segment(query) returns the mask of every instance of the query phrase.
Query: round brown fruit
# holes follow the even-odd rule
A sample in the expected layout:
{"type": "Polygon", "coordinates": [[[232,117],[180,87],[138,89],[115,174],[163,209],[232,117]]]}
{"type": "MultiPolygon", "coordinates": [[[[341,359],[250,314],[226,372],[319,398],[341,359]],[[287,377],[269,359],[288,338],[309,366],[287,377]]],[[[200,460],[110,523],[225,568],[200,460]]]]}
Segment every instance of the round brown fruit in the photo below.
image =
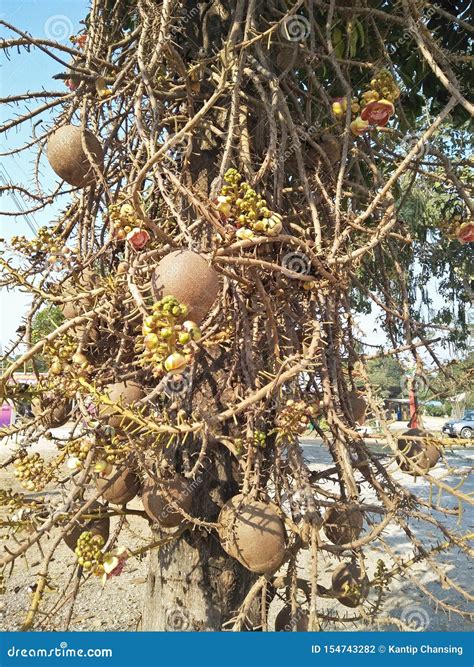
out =
{"type": "Polygon", "coordinates": [[[369,582],[366,575],[363,575],[358,564],[354,562],[349,563],[343,563],[334,570],[332,577],[332,588],[339,602],[345,606],[354,608],[360,605],[362,601],[366,599],[369,591],[369,582]]]}
{"type": "Polygon", "coordinates": [[[225,551],[252,572],[261,574],[274,572],[280,567],[285,558],[285,531],[283,523],[272,505],[264,502],[246,499],[240,494],[230,499],[222,508],[219,517],[219,534],[222,546],[225,551]]]}
{"type": "Polygon", "coordinates": [[[67,423],[71,416],[72,406],[72,401],[68,400],[58,400],[56,405],[54,407],[50,401],[37,398],[32,399],[32,411],[34,416],[37,416],[46,410],[49,409],[44,418],[44,423],[50,428],[58,428],[67,423]]]}
{"type": "Polygon", "coordinates": [[[437,464],[440,453],[437,447],[432,443],[426,443],[425,439],[430,437],[430,433],[424,430],[415,428],[410,429],[403,433],[401,437],[397,439],[397,448],[404,455],[398,457],[398,463],[401,470],[412,475],[422,474],[415,470],[411,463],[413,463],[424,472],[427,472],[437,464]]]}
{"type": "MultiPolygon", "coordinates": [[[[86,268],[80,275],[74,276],[67,279],[62,283],[61,288],[62,293],[66,296],[72,296],[81,292],[87,293],[97,288],[99,277],[95,272],[90,269],[86,268]]],[[[85,312],[93,309],[95,302],[95,298],[90,296],[85,297],[74,301],[69,301],[59,306],[62,313],[66,319],[72,319],[85,312]]]]}
{"type": "Polygon", "coordinates": [[[281,632],[282,631],[293,631],[296,625],[296,631],[301,632],[308,632],[309,613],[298,607],[292,619],[291,609],[291,605],[285,605],[276,616],[275,623],[275,631],[281,632]]]}
{"type": "Polygon", "coordinates": [[[78,540],[81,534],[86,531],[90,531],[94,535],[101,535],[105,542],[108,540],[110,528],[110,520],[107,515],[107,511],[104,505],[95,501],[91,505],[85,512],[88,516],[89,514],[100,515],[96,518],[87,520],[82,518],[79,519],[76,526],[64,536],[64,541],[69,548],[74,552],[78,540]]]}
{"type": "Polygon", "coordinates": [[[187,481],[184,477],[178,475],[173,478],[159,483],[148,477],[143,486],[142,499],[145,511],[150,519],[164,527],[169,528],[177,527],[184,519],[183,515],[174,507],[174,504],[183,509],[186,513],[190,512],[192,500],[192,491],[187,481]]]}
{"type": "Polygon", "coordinates": [[[128,468],[123,468],[113,483],[105,489],[107,484],[117,473],[119,468],[114,466],[110,473],[100,475],[97,479],[96,484],[97,488],[101,493],[103,499],[111,503],[119,505],[124,505],[133,499],[137,494],[139,489],[140,481],[136,473],[128,468]]]}
{"type": "MultiPolygon", "coordinates": [[[[113,402],[124,408],[130,408],[134,403],[142,398],[145,394],[144,389],[138,384],[129,380],[112,384],[105,387],[104,392],[109,398],[113,402]]],[[[101,404],[99,408],[99,414],[101,418],[107,417],[108,425],[115,429],[124,428],[129,424],[130,420],[117,413],[118,411],[116,406],[101,404]]]]}
{"type": "Polygon", "coordinates": [[[348,398],[351,409],[352,414],[356,422],[361,422],[365,415],[367,408],[367,403],[357,392],[353,391],[348,394],[348,398]]]}
{"type": "Polygon", "coordinates": [[[96,173],[82,145],[83,137],[88,150],[97,164],[102,168],[104,156],[102,146],[94,134],[88,130],[72,125],[66,125],[57,129],[48,139],[47,154],[50,165],[57,175],[72,186],[85,187],[93,184],[96,179],[96,173]]]}
{"type": "Polygon", "coordinates": [[[325,514],[323,526],[324,531],[329,540],[334,544],[339,545],[348,544],[356,540],[359,536],[363,527],[363,515],[355,506],[347,505],[348,506],[333,507],[329,508],[325,514]]]}
{"type": "Polygon", "coordinates": [[[201,255],[188,250],[178,250],[168,254],[159,262],[152,276],[152,289],[155,300],[159,300],[166,296],[173,296],[181,303],[188,307],[187,319],[198,323],[203,320],[212,306],[219,292],[219,280],[216,272],[201,255]]]}

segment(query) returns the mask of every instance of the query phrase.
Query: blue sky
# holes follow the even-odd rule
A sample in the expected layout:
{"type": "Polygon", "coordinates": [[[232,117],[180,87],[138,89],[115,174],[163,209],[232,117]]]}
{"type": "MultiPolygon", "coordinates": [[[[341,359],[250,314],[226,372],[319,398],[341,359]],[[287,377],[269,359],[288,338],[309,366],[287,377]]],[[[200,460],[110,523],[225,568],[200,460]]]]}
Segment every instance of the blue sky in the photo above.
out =
{"type": "MultiPolygon", "coordinates": [[[[38,37],[55,39],[69,45],[69,35],[78,32],[81,27],[79,22],[87,13],[88,3],[84,0],[0,0],[0,19],[38,37]]],[[[37,48],[29,54],[22,50],[19,54],[16,49],[10,49],[10,61],[0,52],[0,97],[32,91],[37,92],[43,88],[49,91],[65,91],[63,82],[53,80],[52,76],[62,71],[62,66],[37,48]]],[[[2,289],[0,304],[1,316],[0,340],[4,347],[12,339],[29,302],[29,296],[16,290],[12,293],[2,289]]],[[[35,192],[33,164],[36,154],[37,149],[10,157],[1,157],[1,164],[14,182],[22,183],[35,192]]],[[[7,135],[0,135],[0,149],[2,153],[22,145],[31,139],[32,126],[28,124],[9,131],[7,135]]],[[[31,231],[23,218],[0,215],[0,237],[8,240],[13,235],[31,236],[31,231]]],[[[57,180],[46,161],[42,160],[41,185],[44,191],[49,191],[57,180]]],[[[54,213],[63,202],[59,202],[56,206],[32,215],[37,226],[47,225],[54,217],[54,213]]],[[[19,113],[21,106],[8,106],[0,104],[0,120],[2,124],[19,113]]],[[[8,196],[1,196],[0,201],[0,211],[17,211],[17,206],[8,196]]],[[[11,38],[13,33],[0,25],[0,38],[11,38]]],[[[47,125],[53,117],[46,113],[34,119],[34,124],[41,118],[47,125]]],[[[36,107],[34,103],[28,106],[32,109],[36,107]]],[[[28,206],[29,202],[24,200],[24,205],[28,206]]]]}

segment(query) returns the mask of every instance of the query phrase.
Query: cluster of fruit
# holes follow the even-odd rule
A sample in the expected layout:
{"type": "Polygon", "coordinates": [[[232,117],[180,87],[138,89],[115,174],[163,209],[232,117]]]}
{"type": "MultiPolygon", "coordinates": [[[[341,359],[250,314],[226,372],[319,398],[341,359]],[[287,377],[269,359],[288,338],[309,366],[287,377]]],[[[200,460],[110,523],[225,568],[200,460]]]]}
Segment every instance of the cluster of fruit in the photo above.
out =
{"type": "Polygon", "coordinates": [[[217,200],[217,208],[223,218],[233,224],[237,229],[236,236],[241,239],[253,238],[258,235],[278,236],[282,229],[282,217],[269,209],[265,200],[246,182],[242,182],[242,176],[234,169],[229,169],[224,176],[225,183],[217,200]]]}
{"type": "MultiPolygon", "coordinates": [[[[105,541],[103,537],[98,534],[94,534],[90,531],[85,531],[79,536],[75,550],[78,562],[86,571],[96,571],[99,569],[102,562],[103,556],[102,548],[104,547],[105,541]]],[[[102,574],[102,571],[94,573],[102,574]]]]}
{"type": "Polygon", "coordinates": [[[280,432],[290,435],[302,434],[308,427],[311,417],[315,417],[318,411],[315,405],[312,405],[303,400],[296,401],[292,399],[288,399],[285,405],[281,410],[277,418],[277,425],[280,432]]]}
{"type": "Polygon", "coordinates": [[[0,507],[7,508],[7,512],[12,512],[16,509],[20,508],[24,506],[24,499],[22,494],[16,493],[9,489],[0,489],[0,507]]]}
{"type": "Polygon", "coordinates": [[[14,474],[19,480],[23,487],[29,491],[40,491],[52,480],[54,475],[52,467],[47,465],[38,453],[28,456],[26,451],[22,450],[19,455],[14,464],[15,469],[14,474]]]}
{"type": "Polygon", "coordinates": [[[119,240],[125,240],[128,234],[137,226],[138,222],[134,207],[128,203],[119,203],[110,205],[108,211],[110,221],[112,224],[114,237],[119,240]]]}
{"type": "Polygon", "coordinates": [[[81,468],[89,452],[94,444],[90,438],[87,437],[69,442],[66,449],[67,457],[67,465],[69,469],[74,470],[81,468]]]}
{"type": "Polygon", "coordinates": [[[173,296],[167,296],[154,304],[152,308],[153,314],[145,318],[142,329],[143,337],[141,345],[144,349],[141,358],[142,365],[153,365],[153,374],[157,376],[167,373],[181,373],[189,362],[193,352],[192,343],[200,340],[201,332],[196,323],[189,320],[183,321],[187,314],[188,310],[186,305],[182,304],[173,296]]]}
{"type": "Polygon", "coordinates": [[[94,370],[86,356],[81,352],[77,352],[77,341],[70,334],[66,334],[45,345],[43,352],[45,359],[49,364],[48,377],[48,388],[57,390],[62,389],[69,396],[75,392],[79,387],[77,378],[86,377],[94,370]]]}
{"type": "Polygon", "coordinates": [[[107,472],[111,465],[117,465],[124,461],[129,453],[126,443],[120,436],[114,435],[112,438],[98,437],[96,441],[98,459],[95,465],[95,471],[101,473],[107,472]]]}
{"type": "Polygon", "coordinates": [[[58,264],[58,268],[70,268],[74,255],[70,248],[63,244],[63,240],[46,227],[43,227],[38,230],[37,236],[30,240],[23,236],[14,236],[11,240],[11,247],[15,250],[29,256],[35,261],[47,258],[48,263],[53,264],[58,264]]]}
{"type": "MultiPolygon", "coordinates": [[[[394,102],[400,95],[400,90],[389,70],[380,70],[370,82],[370,87],[361,95],[360,99],[354,97],[351,101],[351,111],[353,119],[350,126],[352,131],[356,136],[368,131],[369,126],[385,127],[395,110],[394,102]]],[[[341,119],[345,117],[347,106],[347,98],[338,98],[333,102],[332,111],[336,118],[341,119]]]]}
{"type": "Polygon", "coordinates": [[[265,448],[266,444],[266,433],[263,431],[257,429],[254,431],[253,438],[253,443],[255,447],[260,448],[265,448]]]}

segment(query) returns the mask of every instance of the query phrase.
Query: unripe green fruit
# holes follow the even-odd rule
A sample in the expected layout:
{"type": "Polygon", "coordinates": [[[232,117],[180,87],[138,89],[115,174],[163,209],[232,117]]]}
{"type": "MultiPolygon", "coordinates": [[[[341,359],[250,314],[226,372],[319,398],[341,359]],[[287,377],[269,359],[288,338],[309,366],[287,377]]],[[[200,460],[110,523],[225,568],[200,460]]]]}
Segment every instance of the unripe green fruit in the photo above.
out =
{"type": "Polygon", "coordinates": [[[153,350],[157,347],[159,343],[159,339],[157,335],[155,333],[151,333],[145,336],[144,343],[145,347],[149,350],[153,350]]]}
{"type": "Polygon", "coordinates": [[[167,357],[164,363],[164,367],[166,371],[171,372],[178,372],[182,370],[186,366],[187,362],[185,356],[179,353],[173,353],[167,357]]]}

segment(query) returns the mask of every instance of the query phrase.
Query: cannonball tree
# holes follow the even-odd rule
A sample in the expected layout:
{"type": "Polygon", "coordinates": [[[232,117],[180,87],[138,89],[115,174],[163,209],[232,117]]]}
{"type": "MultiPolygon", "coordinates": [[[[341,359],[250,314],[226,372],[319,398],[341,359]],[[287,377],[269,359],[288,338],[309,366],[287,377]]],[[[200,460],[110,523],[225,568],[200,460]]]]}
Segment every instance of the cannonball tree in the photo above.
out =
{"type": "MultiPolygon", "coordinates": [[[[169,609],[186,609],[186,630],[274,630],[268,611],[275,598],[283,602],[276,629],[315,630],[353,622],[407,624],[384,611],[384,601],[396,578],[412,579],[440,609],[466,616],[468,594],[442,564],[446,551],[468,559],[467,535],[447,521],[473,503],[445,456],[447,441],[420,427],[397,439],[389,429],[379,388],[369,380],[368,363],[384,357],[399,359],[429,386],[431,372],[452,382],[452,366],[443,362],[442,345],[464,347],[468,333],[465,304],[471,300],[469,247],[473,234],[468,122],[473,110],[463,84],[473,59],[462,1],[450,3],[450,10],[425,2],[261,1],[95,0],[69,44],[34,36],[2,20],[2,55],[41,50],[62,65],[64,71],[41,90],[3,99],[13,111],[0,130],[13,155],[36,150],[35,183],[7,181],[0,191],[21,194],[32,213],[44,210],[60,195],[69,204],[32,238],[13,235],[1,258],[2,286],[30,292],[32,301],[18,338],[7,352],[1,383],[2,399],[32,402],[32,413],[1,433],[18,444],[1,465],[13,469],[24,491],[2,490],[4,549],[0,560],[3,586],[31,549],[41,546],[42,557],[23,629],[41,627],[42,614],[51,608],[48,574],[57,549],[65,542],[70,549],[68,603],[72,607],[83,586],[96,576],[106,580],[123,572],[134,558],[148,554],[149,570],[141,627],[150,630],[168,629],[169,609]],[[311,426],[332,463],[317,472],[306,461],[299,440],[311,426]],[[382,459],[368,447],[358,426],[367,415],[378,420],[390,454],[382,459]],[[139,517],[149,538],[139,554],[128,547],[120,528],[131,514],[139,517]],[[28,450],[42,435],[68,422],[69,438],[56,440],[57,454],[48,458],[28,450]],[[412,575],[412,568],[423,561],[455,596],[446,601],[412,575]],[[375,345],[358,328],[358,315],[373,308],[388,342],[375,345]],[[62,314],[48,333],[33,337],[35,314],[53,306],[62,314]],[[26,388],[14,377],[27,364],[37,375],[37,384],[26,388]],[[411,547],[402,554],[385,535],[395,526],[411,547]],[[14,129],[31,128],[31,141],[16,147],[14,129]],[[432,305],[427,284],[431,278],[445,303],[432,305]],[[422,544],[413,525],[430,527],[422,544]],[[366,556],[375,547],[379,556],[375,567],[366,556]],[[122,516],[118,530],[111,530],[111,517],[122,516]]],[[[114,578],[103,595],[114,595],[114,578]]]]}

